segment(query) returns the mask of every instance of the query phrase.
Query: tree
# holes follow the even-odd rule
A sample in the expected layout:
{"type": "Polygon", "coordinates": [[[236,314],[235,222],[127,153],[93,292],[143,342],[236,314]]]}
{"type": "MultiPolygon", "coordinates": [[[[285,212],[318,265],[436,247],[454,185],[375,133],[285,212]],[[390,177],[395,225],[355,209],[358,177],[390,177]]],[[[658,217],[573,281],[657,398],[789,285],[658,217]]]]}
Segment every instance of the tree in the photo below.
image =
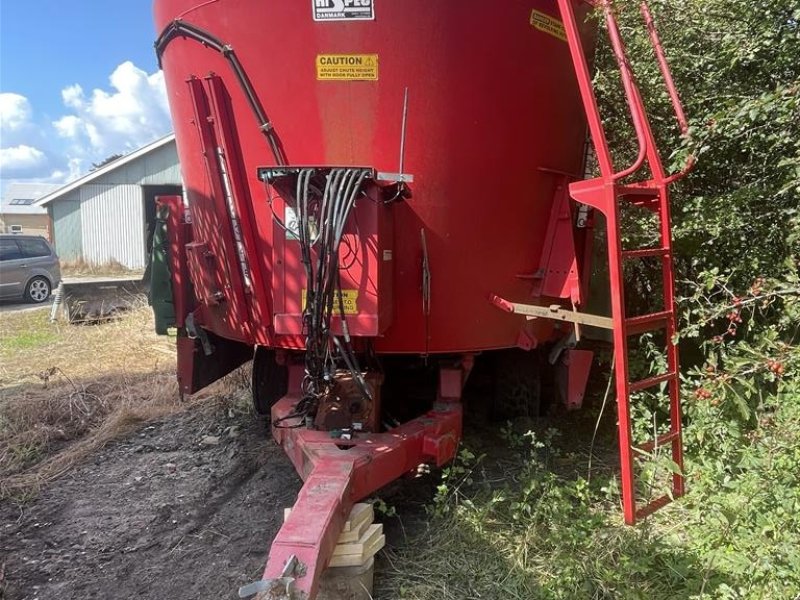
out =
{"type": "MultiPolygon", "coordinates": [[[[675,149],[668,157],[676,168],[692,152],[699,158],[695,172],[676,187],[672,200],[677,274],[682,311],[684,356],[689,356],[686,391],[695,395],[686,402],[690,423],[686,438],[696,460],[735,464],[753,441],[753,430],[772,420],[786,402],[800,400],[800,6],[796,0],[654,0],[650,2],[679,89],[692,122],[692,139],[679,145],[671,109],[638,9],[638,0],[619,0],[620,17],[632,62],[653,116],[653,124],[664,147],[675,149]]],[[[607,46],[600,47],[596,80],[608,131],[618,133],[610,140],[621,163],[632,160],[635,143],[619,87],[617,66],[607,46]]],[[[646,235],[644,218],[631,218],[626,224],[629,237],[646,235]]],[[[655,273],[635,272],[641,290],[654,283],[655,273]]]]}
{"type": "MultiPolygon", "coordinates": [[[[735,286],[747,286],[760,276],[781,278],[786,275],[787,262],[800,256],[797,234],[800,203],[800,6],[796,0],[657,0],[651,2],[671,65],[692,122],[693,143],[679,148],[670,158],[678,165],[690,150],[700,159],[695,173],[679,187],[675,196],[674,223],[681,279],[697,280],[710,270],[730,275],[735,286]]],[[[654,123],[665,147],[676,147],[674,121],[638,10],[638,1],[620,2],[622,19],[636,71],[655,116],[654,123]]],[[[598,81],[610,130],[629,132],[611,55],[607,50],[600,54],[598,81]]],[[[622,135],[612,140],[620,154],[630,156],[632,137],[622,135]]]]}

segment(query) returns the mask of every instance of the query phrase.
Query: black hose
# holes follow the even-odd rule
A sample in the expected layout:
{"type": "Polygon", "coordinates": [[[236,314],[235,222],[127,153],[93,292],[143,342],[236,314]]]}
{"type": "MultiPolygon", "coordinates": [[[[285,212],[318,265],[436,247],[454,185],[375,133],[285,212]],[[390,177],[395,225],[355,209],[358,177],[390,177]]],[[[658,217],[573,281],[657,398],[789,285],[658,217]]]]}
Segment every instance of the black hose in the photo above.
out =
{"type": "Polygon", "coordinates": [[[209,32],[197,26],[177,18],[169,24],[161,33],[155,43],[155,49],[160,69],[162,65],[162,56],[167,46],[176,38],[183,37],[196,41],[222,54],[226,59],[231,67],[244,94],[256,118],[260,130],[266,138],[277,165],[286,166],[287,160],[283,147],[244,68],[238,58],[231,45],[223,43],[220,39],[209,32]]]}
{"type": "Polygon", "coordinates": [[[306,303],[303,316],[306,339],[306,368],[304,394],[310,400],[306,405],[311,412],[313,403],[323,397],[329,390],[337,361],[341,361],[345,369],[350,372],[364,398],[370,400],[372,396],[364,378],[350,337],[340,278],[339,257],[345,227],[351,215],[364,181],[369,174],[368,170],[346,169],[332,169],[327,175],[324,191],[314,211],[319,229],[316,235],[312,235],[311,226],[312,208],[310,202],[310,188],[315,171],[306,168],[298,174],[295,193],[299,227],[298,236],[301,248],[301,259],[307,275],[306,303]],[[343,341],[331,330],[331,320],[336,311],[340,315],[343,331],[343,341]],[[311,266],[311,248],[316,248],[316,259],[311,266]]]}

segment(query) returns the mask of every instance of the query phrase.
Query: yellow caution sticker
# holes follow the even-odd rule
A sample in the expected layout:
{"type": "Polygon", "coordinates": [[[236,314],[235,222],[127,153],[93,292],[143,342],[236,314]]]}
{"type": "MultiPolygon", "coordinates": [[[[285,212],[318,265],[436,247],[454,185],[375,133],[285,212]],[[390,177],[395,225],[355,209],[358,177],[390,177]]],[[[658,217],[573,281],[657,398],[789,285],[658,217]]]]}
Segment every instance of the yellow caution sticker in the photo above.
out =
{"type": "Polygon", "coordinates": [[[530,23],[534,28],[561,40],[566,42],[567,38],[565,28],[563,22],[558,19],[538,10],[534,9],[531,14],[530,23]]]}
{"type": "MultiPolygon", "coordinates": [[[[359,290],[341,290],[342,301],[344,305],[344,309],[345,315],[352,316],[359,314],[358,305],[359,290]]],[[[334,291],[333,316],[336,316],[340,314],[340,309],[338,293],[334,291]]],[[[307,299],[307,290],[303,289],[301,298],[302,310],[305,310],[307,299]]]]}
{"type": "Polygon", "coordinates": [[[323,54],[316,57],[317,80],[338,81],[375,81],[379,79],[378,54],[345,55],[341,54],[323,54]]]}

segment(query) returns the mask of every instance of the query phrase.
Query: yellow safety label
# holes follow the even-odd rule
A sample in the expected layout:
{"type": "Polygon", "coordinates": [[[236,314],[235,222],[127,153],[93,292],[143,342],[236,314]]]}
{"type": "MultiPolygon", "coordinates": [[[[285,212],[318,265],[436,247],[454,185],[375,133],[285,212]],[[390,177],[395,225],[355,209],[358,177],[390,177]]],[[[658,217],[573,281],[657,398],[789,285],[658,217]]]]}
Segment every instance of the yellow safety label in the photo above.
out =
{"type": "Polygon", "coordinates": [[[531,14],[530,23],[534,28],[566,42],[567,38],[565,28],[563,22],[541,11],[534,9],[531,14]]]}
{"type": "Polygon", "coordinates": [[[340,81],[375,81],[379,80],[378,58],[377,54],[344,55],[340,54],[325,54],[317,56],[316,62],[317,80],[340,81]]]}
{"type": "MultiPolygon", "coordinates": [[[[344,306],[345,315],[351,316],[352,315],[359,315],[358,304],[359,290],[341,290],[342,299],[344,306]]],[[[340,309],[338,293],[334,291],[333,316],[340,315],[340,309]]],[[[307,290],[303,289],[301,298],[302,310],[305,310],[307,299],[307,290]]]]}

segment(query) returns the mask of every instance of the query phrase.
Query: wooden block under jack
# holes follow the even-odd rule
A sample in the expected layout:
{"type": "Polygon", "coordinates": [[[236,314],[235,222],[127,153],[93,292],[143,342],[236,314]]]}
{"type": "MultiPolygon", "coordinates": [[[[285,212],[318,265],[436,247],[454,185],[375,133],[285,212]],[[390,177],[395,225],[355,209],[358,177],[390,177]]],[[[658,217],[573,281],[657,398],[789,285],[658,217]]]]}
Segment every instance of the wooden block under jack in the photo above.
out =
{"type": "Polygon", "coordinates": [[[316,600],[373,600],[374,578],[374,558],[370,558],[364,565],[353,567],[342,567],[325,569],[320,581],[320,589],[316,600]]]}
{"type": "MultiPolygon", "coordinates": [[[[385,545],[386,539],[383,533],[383,525],[372,523],[374,519],[374,511],[371,504],[361,503],[354,506],[340,536],[332,558],[328,566],[332,568],[360,567],[372,559],[385,545]]],[[[288,519],[292,509],[286,508],[284,512],[284,520],[288,519]]]]}
{"type": "Polygon", "coordinates": [[[364,556],[365,552],[374,545],[375,541],[383,535],[383,526],[380,524],[374,524],[369,526],[360,538],[354,542],[343,543],[340,541],[334,549],[334,556],[364,556]]]}
{"type": "MultiPolygon", "coordinates": [[[[355,531],[362,532],[365,526],[371,524],[374,520],[374,512],[372,504],[364,503],[359,503],[354,506],[347,521],[343,529],[343,533],[349,533],[355,531]]],[[[357,540],[360,536],[360,532],[356,537],[357,540]]]]}
{"type": "Polygon", "coordinates": [[[357,567],[363,565],[372,559],[385,545],[386,540],[385,536],[382,532],[368,547],[365,547],[362,554],[354,555],[338,555],[334,554],[328,566],[333,568],[346,567],[357,567]]]}
{"type": "MultiPolygon", "coordinates": [[[[372,504],[361,503],[354,506],[339,538],[337,544],[356,542],[360,539],[364,532],[372,523],[374,519],[374,512],[372,504]]],[[[288,518],[292,509],[287,507],[284,511],[284,523],[288,518]]]]}

